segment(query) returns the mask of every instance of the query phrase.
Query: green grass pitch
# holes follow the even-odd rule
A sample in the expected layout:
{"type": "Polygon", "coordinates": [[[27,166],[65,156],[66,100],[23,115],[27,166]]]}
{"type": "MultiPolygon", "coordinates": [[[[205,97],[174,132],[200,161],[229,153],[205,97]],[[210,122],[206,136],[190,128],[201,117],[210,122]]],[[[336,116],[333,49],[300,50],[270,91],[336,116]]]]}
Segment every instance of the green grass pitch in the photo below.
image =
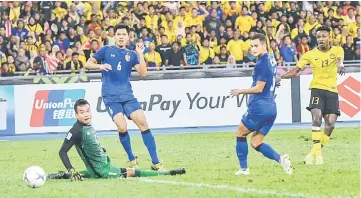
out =
{"type": "MultiPolygon", "coordinates": [[[[330,197],[338,196],[345,197],[360,197],[360,128],[336,128],[329,143],[323,150],[325,164],[321,166],[306,166],[301,162],[311,148],[311,130],[289,130],[273,131],[266,137],[265,142],[269,143],[281,154],[286,153],[290,155],[294,168],[294,174],[290,176],[285,174],[281,166],[265,158],[259,153],[249,147],[249,158],[250,176],[234,176],[238,163],[235,152],[235,132],[170,135],[157,135],[156,139],[159,155],[165,167],[169,169],[173,168],[186,167],[187,175],[154,177],[143,179],[139,178],[123,179],[106,179],[100,180],[88,179],[82,182],[72,182],[64,180],[47,181],[43,187],[36,189],[28,188],[22,180],[23,170],[32,165],[37,165],[41,167],[48,173],[64,169],[59,157],[58,152],[63,140],[0,142],[0,198],[24,197],[100,197],[104,198],[119,197],[223,197],[330,197]]],[[[100,138],[100,142],[106,149],[112,160],[112,165],[127,166],[127,158],[116,136],[100,138]]],[[[140,168],[145,169],[150,169],[150,161],[149,156],[140,136],[132,136],[133,150],[138,157],[140,168]]],[[[70,158],[74,167],[78,170],[85,168],[73,147],[70,154],[70,158]]]]}

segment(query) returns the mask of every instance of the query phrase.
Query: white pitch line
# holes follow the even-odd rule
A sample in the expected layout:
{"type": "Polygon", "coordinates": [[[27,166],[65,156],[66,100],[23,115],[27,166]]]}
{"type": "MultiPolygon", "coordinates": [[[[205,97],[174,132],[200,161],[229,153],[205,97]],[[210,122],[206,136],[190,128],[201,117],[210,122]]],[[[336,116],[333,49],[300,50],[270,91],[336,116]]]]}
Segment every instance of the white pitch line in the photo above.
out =
{"type": "Polygon", "coordinates": [[[4,142],[9,140],[0,140],[0,142],[4,142]]]}
{"type": "Polygon", "coordinates": [[[306,198],[313,197],[318,198],[323,197],[327,197],[329,196],[321,195],[314,195],[302,193],[298,193],[280,192],[272,190],[264,190],[252,188],[245,188],[237,187],[226,185],[214,185],[202,183],[196,183],[177,181],[157,180],[150,179],[146,178],[140,178],[136,180],[139,180],[148,183],[158,183],[174,185],[179,185],[196,187],[203,188],[220,189],[231,190],[240,192],[245,193],[255,193],[267,195],[283,196],[288,197],[308,197],[306,198]]]}

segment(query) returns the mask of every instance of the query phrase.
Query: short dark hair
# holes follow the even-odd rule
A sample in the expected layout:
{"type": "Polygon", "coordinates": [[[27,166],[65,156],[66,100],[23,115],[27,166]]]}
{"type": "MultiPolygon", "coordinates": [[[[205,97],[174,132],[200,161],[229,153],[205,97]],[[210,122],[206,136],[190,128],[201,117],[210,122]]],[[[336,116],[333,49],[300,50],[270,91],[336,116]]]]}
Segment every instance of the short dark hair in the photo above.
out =
{"type": "Polygon", "coordinates": [[[172,45],[177,44],[179,46],[181,46],[181,43],[179,42],[173,42],[172,45]]]}
{"type": "Polygon", "coordinates": [[[107,29],[107,31],[111,31],[109,30],[112,29],[114,30],[114,26],[109,26],[107,29]]]}
{"type": "Polygon", "coordinates": [[[204,37],[202,41],[202,44],[206,39],[209,43],[210,40],[208,39],[210,38],[204,37]]]}
{"type": "Polygon", "coordinates": [[[129,33],[129,27],[127,25],[123,24],[117,24],[114,28],[114,32],[116,33],[118,29],[124,29],[128,32],[126,33],[129,33]]]}
{"type": "Polygon", "coordinates": [[[99,44],[98,40],[94,39],[92,41],[91,39],[91,44],[95,42],[98,44],[99,44]]]}
{"type": "Polygon", "coordinates": [[[300,39],[307,38],[308,38],[308,35],[304,33],[301,33],[299,36],[300,39]]]}
{"type": "Polygon", "coordinates": [[[290,38],[291,42],[292,41],[291,37],[288,33],[288,35],[285,35],[283,38],[284,41],[286,38],[290,38]]]}
{"type": "Polygon", "coordinates": [[[266,43],[266,36],[265,35],[260,33],[258,33],[254,34],[251,38],[251,40],[258,40],[256,39],[260,40],[261,43],[266,43]]]}
{"type": "Polygon", "coordinates": [[[318,28],[317,28],[316,32],[321,31],[325,31],[329,33],[330,33],[330,28],[326,26],[322,26],[318,28]]]}
{"type": "Polygon", "coordinates": [[[356,10],[352,7],[350,7],[346,10],[349,12],[351,10],[355,11],[356,10]]]}
{"type": "Polygon", "coordinates": [[[77,107],[80,106],[86,105],[90,105],[88,101],[84,99],[79,99],[75,102],[74,106],[74,110],[77,114],[77,107]]]}
{"type": "Polygon", "coordinates": [[[3,62],[1,65],[2,68],[4,65],[8,65],[8,62],[3,62]]]}

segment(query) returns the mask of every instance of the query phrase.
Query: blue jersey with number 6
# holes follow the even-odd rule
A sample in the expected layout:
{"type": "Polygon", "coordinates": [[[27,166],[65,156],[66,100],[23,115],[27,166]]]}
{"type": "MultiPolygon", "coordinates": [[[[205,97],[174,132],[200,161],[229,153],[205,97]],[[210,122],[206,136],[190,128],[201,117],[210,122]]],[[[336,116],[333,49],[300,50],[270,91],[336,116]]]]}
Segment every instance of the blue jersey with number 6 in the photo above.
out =
{"type": "Polygon", "coordinates": [[[105,105],[109,103],[130,101],[134,99],[131,83],[130,85],[130,77],[132,69],[135,65],[139,64],[139,58],[135,51],[130,50],[126,49],[121,49],[115,46],[104,46],[97,51],[93,56],[99,64],[108,64],[112,66],[112,70],[106,71],[102,71],[102,95],[105,105]]]}
{"type": "Polygon", "coordinates": [[[268,110],[277,109],[271,107],[275,106],[274,93],[276,80],[277,64],[273,56],[272,56],[267,53],[260,57],[254,68],[253,76],[252,74],[253,82],[252,87],[256,86],[258,80],[266,83],[262,92],[260,93],[250,95],[248,107],[248,113],[260,114],[264,114],[268,110]]]}

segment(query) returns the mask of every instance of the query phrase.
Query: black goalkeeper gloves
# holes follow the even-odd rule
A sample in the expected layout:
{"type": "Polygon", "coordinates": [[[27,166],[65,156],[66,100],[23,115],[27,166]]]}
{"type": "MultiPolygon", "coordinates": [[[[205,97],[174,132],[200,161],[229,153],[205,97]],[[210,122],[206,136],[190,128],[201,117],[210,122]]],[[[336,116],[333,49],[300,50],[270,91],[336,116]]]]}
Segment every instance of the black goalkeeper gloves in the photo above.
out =
{"type": "Polygon", "coordinates": [[[77,172],[73,169],[69,169],[67,174],[65,171],[60,171],[57,173],[52,173],[47,176],[47,179],[70,179],[72,181],[83,181],[83,177],[77,172]]]}
{"type": "Polygon", "coordinates": [[[77,172],[76,173],[75,169],[72,168],[68,170],[69,179],[71,179],[71,181],[83,181],[83,179],[81,175],[77,172]]]}

